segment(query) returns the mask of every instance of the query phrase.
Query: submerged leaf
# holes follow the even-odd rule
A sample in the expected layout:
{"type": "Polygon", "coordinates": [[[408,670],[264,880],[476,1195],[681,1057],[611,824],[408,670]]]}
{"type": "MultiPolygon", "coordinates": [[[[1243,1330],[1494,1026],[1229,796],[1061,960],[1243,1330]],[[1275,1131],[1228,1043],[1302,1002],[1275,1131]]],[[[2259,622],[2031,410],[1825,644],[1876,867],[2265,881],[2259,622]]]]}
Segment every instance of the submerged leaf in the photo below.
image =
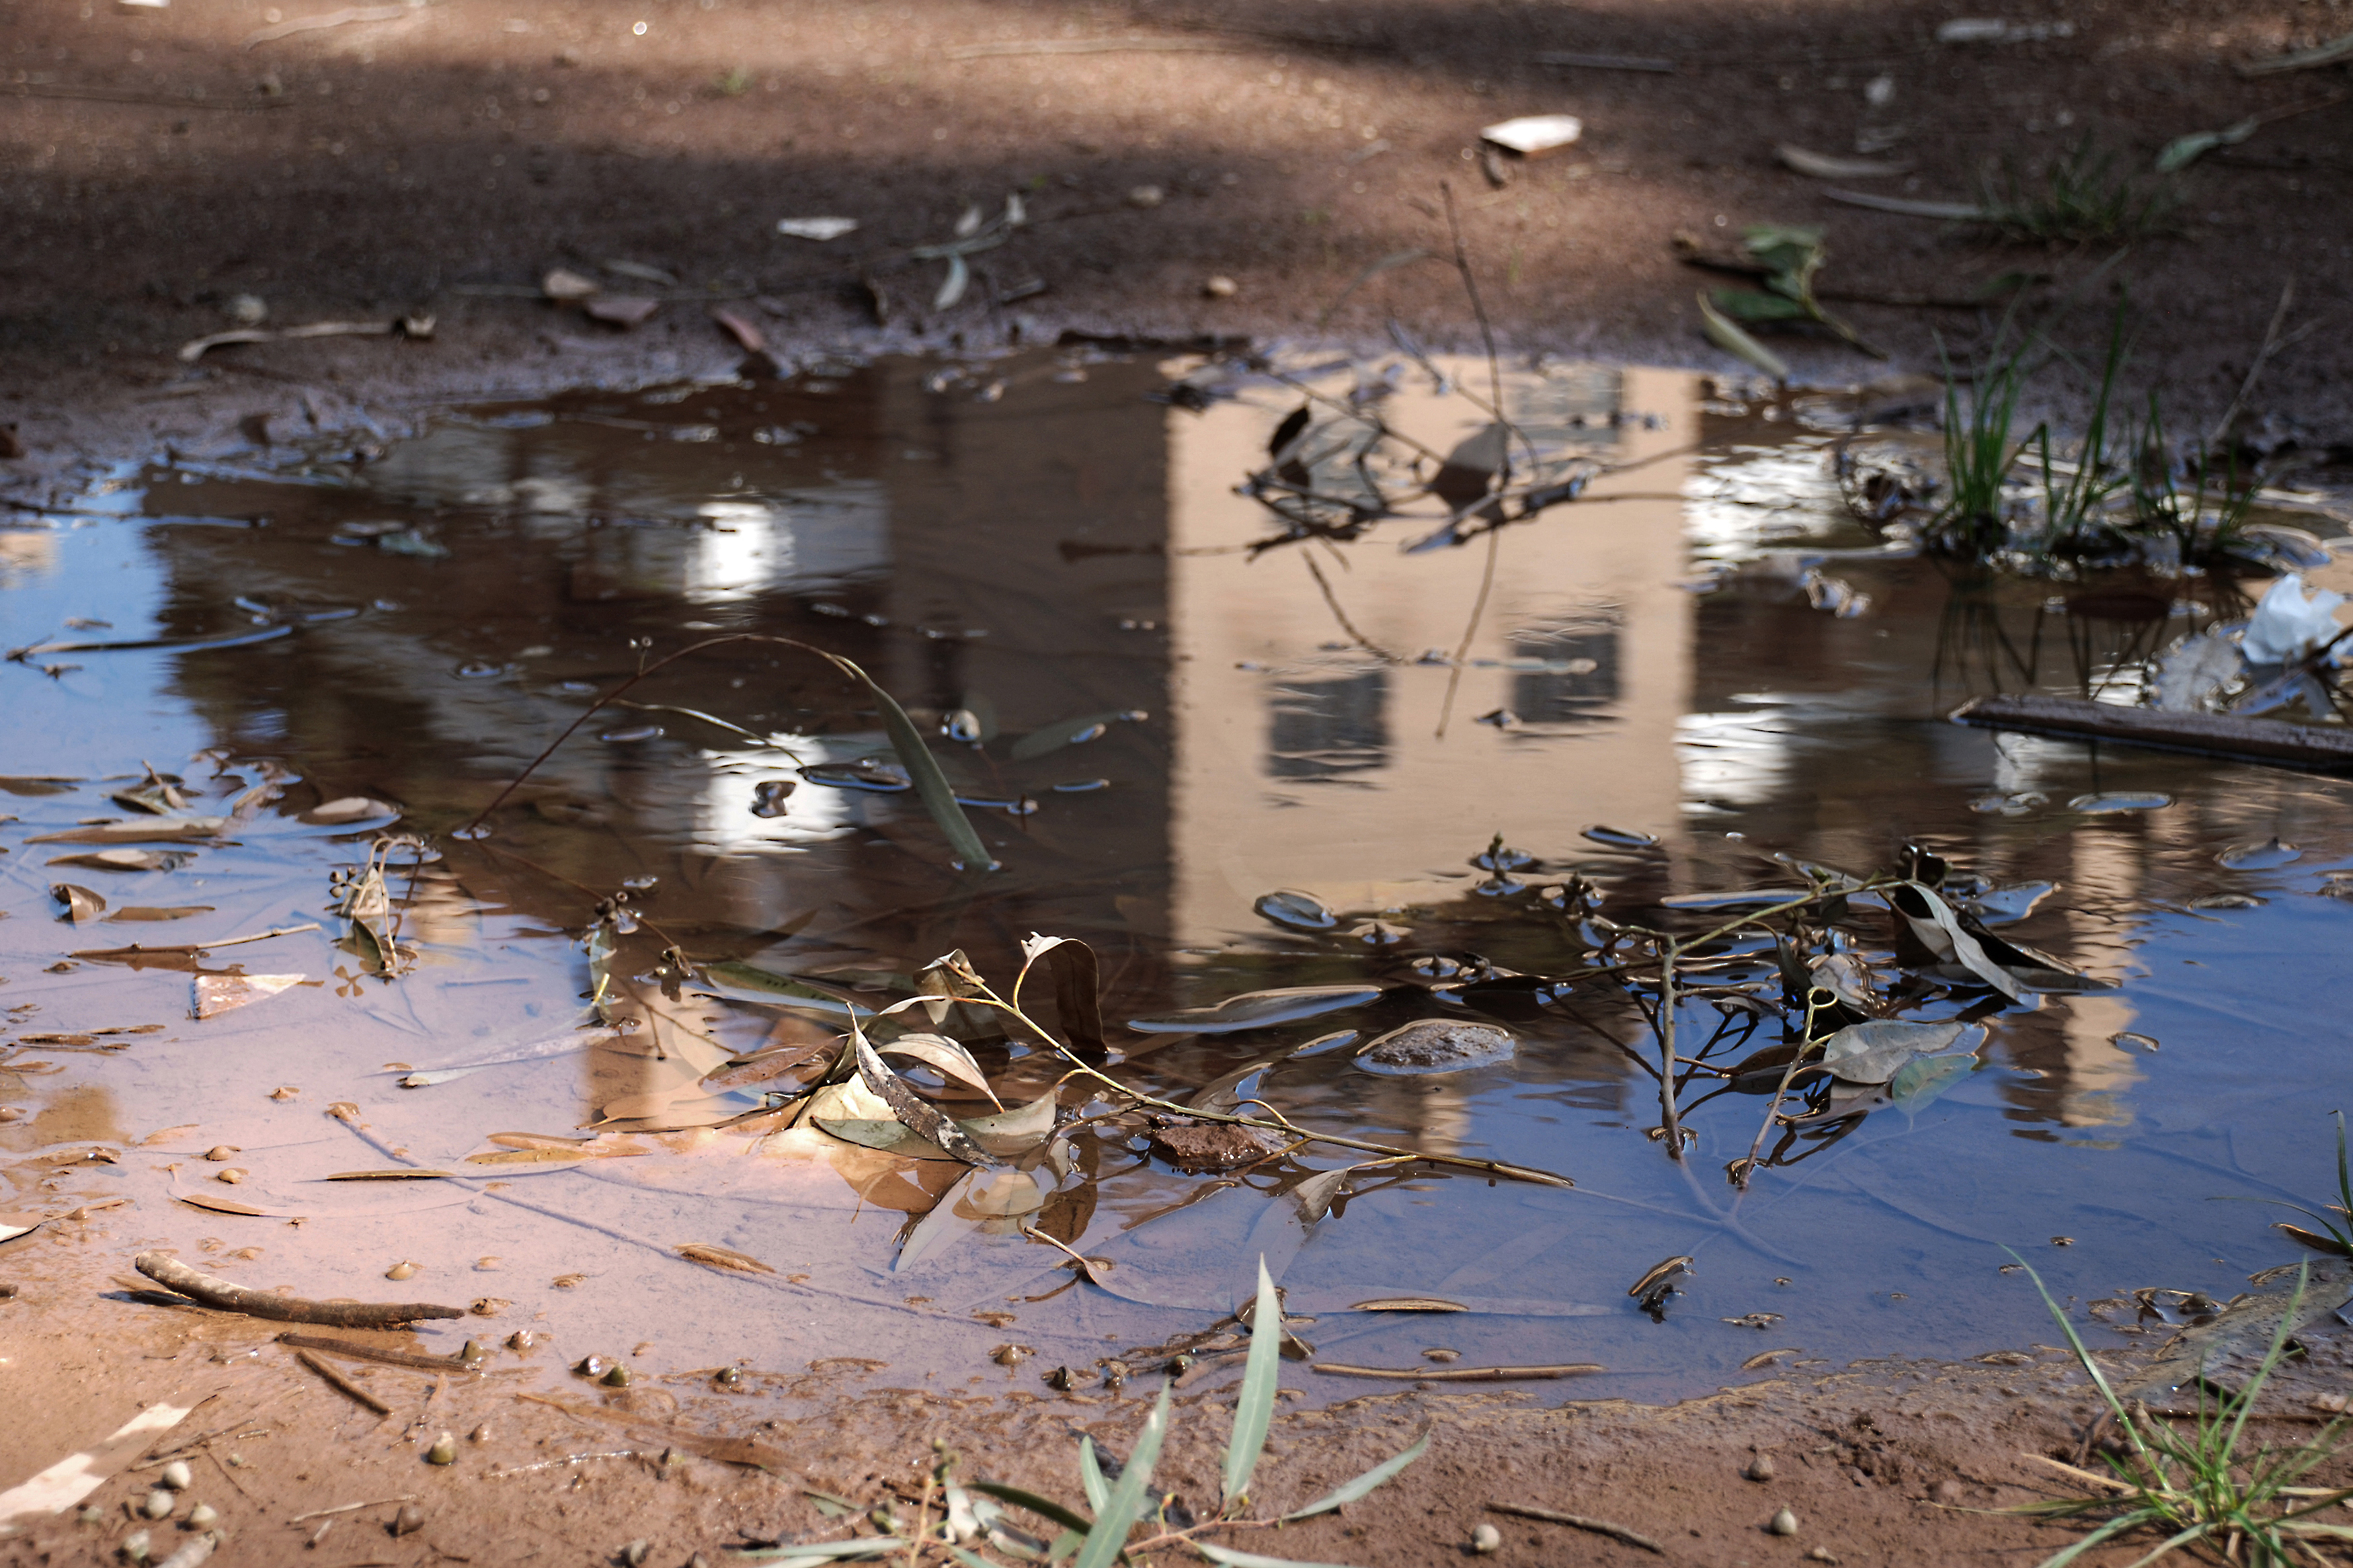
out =
{"type": "Polygon", "coordinates": [[[201,1020],[273,996],[304,981],[302,974],[259,975],[202,973],[195,978],[195,1016],[201,1020]]]}
{"type": "Polygon", "coordinates": [[[1293,929],[1315,931],[1331,929],[1338,923],[1338,918],[1330,907],[1312,894],[1292,889],[1282,889],[1261,895],[1252,905],[1254,911],[1272,922],[1293,929]]]}
{"type": "Polygon", "coordinates": [[[1825,1042],[1820,1068],[1847,1082],[1864,1084],[1887,1083],[1905,1065],[1915,1058],[1947,1050],[1971,1028],[1960,1022],[1929,1024],[1895,1020],[1875,1019],[1841,1028],[1825,1042]]]}
{"type": "Polygon", "coordinates": [[[1343,1009],[1363,1005],[1377,999],[1385,988],[1375,984],[1345,984],[1281,988],[1237,994],[1208,1007],[1180,1009],[1165,1014],[1129,1020],[1129,1028],[1144,1033],[1229,1033],[1293,1022],[1343,1009]]]}

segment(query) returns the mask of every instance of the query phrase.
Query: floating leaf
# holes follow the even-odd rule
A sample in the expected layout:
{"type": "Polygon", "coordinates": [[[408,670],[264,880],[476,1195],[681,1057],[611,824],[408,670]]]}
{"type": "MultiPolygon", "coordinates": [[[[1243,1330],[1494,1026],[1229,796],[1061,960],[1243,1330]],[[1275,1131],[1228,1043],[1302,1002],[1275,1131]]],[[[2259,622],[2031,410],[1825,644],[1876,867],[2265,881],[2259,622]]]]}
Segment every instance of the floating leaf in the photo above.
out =
{"type": "Polygon", "coordinates": [[[1614,847],[1633,848],[1649,848],[1657,847],[1661,840],[1655,835],[1602,825],[1592,825],[1583,829],[1580,836],[1591,841],[1614,847]]]}
{"type": "Polygon", "coordinates": [[[364,822],[397,819],[402,814],[400,808],[388,803],[364,796],[345,796],[326,802],[302,814],[302,820],[312,824],[343,826],[364,822]]]}
{"type": "Polygon", "coordinates": [[[827,1134],[860,1146],[906,1158],[927,1161],[955,1161],[955,1157],[893,1119],[840,1119],[812,1116],[809,1123],[827,1134]]]}
{"type": "Polygon", "coordinates": [[[1470,1310],[1466,1305],[1435,1297],[1396,1297],[1375,1299],[1353,1304],[1348,1310],[1356,1311],[1459,1312],[1470,1310]]]}
{"type": "Polygon", "coordinates": [[[992,1116],[961,1120],[957,1123],[984,1148],[1001,1156],[1022,1153],[1044,1142],[1054,1131],[1059,1099],[1051,1089],[1038,1099],[992,1116]]]}
{"type": "Polygon", "coordinates": [[[1051,722],[1024,735],[1010,747],[1008,754],[1013,761],[1032,761],[1071,745],[1082,744],[1100,738],[1113,723],[1137,719],[1134,710],[1124,710],[1091,713],[1051,722]]]}
{"type": "Polygon", "coordinates": [[[1905,920],[1913,933],[1937,957],[1956,963],[2012,1001],[2021,1000],[2018,981],[1989,956],[1978,938],[1964,929],[1956,914],[1939,895],[1918,883],[1906,883],[1889,889],[1885,896],[1890,906],[1905,920]]]}
{"type": "Polygon", "coordinates": [[[1281,988],[1240,994],[1208,1007],[1182,1009],[1155,1016],[1130,1019],[1128,1027],[1140,1032],[1221,1034],[1289,1023],[1371,1003],[1381,995],[1384,987],[1367,984],[1281,988]]]}
{"type": "Polygon", "coordinates": [[[702,1086],[713,1090],[739,1090],[756,1084],[769,1082],[816,1059],[832,1058],[836,1048],[828,1043],[803,1043],[758,1052],[749,1057],[736,1059],[702,1076],[702,1086]]]}
{"type": "Polygon", "coordinates": [[[83,826],[69,831],[28,837],[26,843],[58,843],[107,845],[179,842],[214,838],[231,820],[225,816],[188,816],[166,818],[150,817],[120,822],[83,826]]]}
{"type": "Polygon", "coordinates": [[[1271,921],[1292,929],[1311,931],[1330,930],[1338,923],[1337,916],[1330,907],[1312,894],[1293,889],[1282,889],[1262,895],[1252,903],[1253,910],[1271,921]]]}
{"type": "Polygon", "coordinates": [[[1949,1054],[1917,1057],[1903,1065],[1887,1082],[1887,1092],[1892,1105],[1914,1115],[1979,1065],[1974,1052],[1957,1052],[1949,1054]]]}
{"type": "Polygon", "coordinates": [[[52,885],[50,890],[51,896],[66,906],[66,918],[77,924],[97,919],[106,911],[108,905],[104,898],[93,891],[77,885],[59,882],[52,885]]]}
{"type": "Polygon", "coordinates": [[[1850,1083],[1873,1084],[1887,1083],[1905,1064],[1917,1058],[1946,1050],[1968,1031],[1971,1026],[1957,1022],[1930,1024],[1877,1018],[1841,1028],[1825,1041],[1820,1067],[1834,1076],[1850,1083]]]}
{"type": "Polygon", "coordinates": [[[726,1247],[710,1244],[689,1243],[677,1246],[674,1250],[688,1260],[729,1271],[759,1274],[775,1274],[775,1268],[753,1257],[726,1247]]]}
{"type": "Polygon", "coordinates": [[[445,1171],[401,1167],[332,1173],[323,1179],[331,1181],[401,1181],[448,1178],[454,1173],[445,1171]]]}
{"type": "Polygon", "coordinates": [[[50,867],[66,866],[118,872],[172,871],[193,861],[196,855],[188,851],[123,848],[111,848],[55,858],[47,862],[50,867]]]}
{"type": "Polygon", "coordinates": [[[2069,809],[2086,815],[2108,815],[2162,809],[2174,804],[2170,795],[2157,792],[2105,792],[2077,795],[2069,801],[2069,809]]]}
{"type": "Polygon", "coordinates": [[[275,995],[304,981],[302,974],[263,975],[223,974],[204,973],[195,977],[195,1016],[201,1021],[275,995]]]}
{"type": "Polygon", "coordinates": [[[107,917],[110,922],[155,922],[174,921],[215,912],[214,906],[134,906],[123,907],[107,917]]]}
{"type": "Polygon", "coordinates": [[[211,1212],[251,1217],[302,1217],[290,1211],[263,1207],[206,1194],[176,1191],[173,1195],[182,1202],[211,1212]]]}
{"type": "Polygon", "coordinates": [[[864,1018],[875,1016],[873,1010],[851,1000],[839,989],[811,980],[778,973],[747,963],[731,961],[702,965],[702,971],[715,993],[728,998],[796,1006],[824,1013],[864,1018]]]}
{"type": "Polygon", "coordinates": [[[1054,979],[1056,1010],[1071,1044],[1097,1050],[1105,1048],[1100,999],[1101,988],[1099,962],[1090,944],[1077,939],[1033,935],[1023,942],[1024,974],[1041,960],[1047,964],[1054,979]]]}
{"type": "Polygon", "coordinates": [[[997,1168],[1003,1163],[979,1145],[883,1064],[860,1031],[852,1034],[860,1079],[870,1090],[882,1100],[898,1121],[918,1135],[968,1163],[986,1168],[997,1168]]]}

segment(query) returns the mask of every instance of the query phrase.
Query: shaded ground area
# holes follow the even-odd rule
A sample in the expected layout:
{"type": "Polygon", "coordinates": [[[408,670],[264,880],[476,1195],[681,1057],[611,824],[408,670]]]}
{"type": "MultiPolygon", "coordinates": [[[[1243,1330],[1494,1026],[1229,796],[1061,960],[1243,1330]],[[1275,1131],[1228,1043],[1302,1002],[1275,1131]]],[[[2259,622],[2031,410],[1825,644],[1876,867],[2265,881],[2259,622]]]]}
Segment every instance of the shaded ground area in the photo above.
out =
{"type": "MultiPolygon", "coordinates": [[[[290,379],[317,421],[414,391],[549,384],[724,365],[726,351],[701,302],[728,298],[787,348],[855,337],[976,345],[1060,331],[1376,337],[1390,315],[1441,344],[1471,342],[1471,319],[1451,271],[1429,259],[1391,267],[1333,308],[1368,265],[1447,247],[1440,183],[1451,181],[1489,309],[1510,343],[1579,354],[1728,366],[1697,334],[1694,273],[1674,259],[1674,233],[1725,237],[1757,221],[1823,225],[1833,253],[1825,289],[1966,301],[2004,273],[2035,274],[2034,311],[2090,279],[2067,330],[2086,342],[2105,328],[2099,294],[2121,283],[2147,320],[2138,363],[2188,428],[2230,402],[2289,282],[2295,298],[2254,403],[2322,445],[2343,440],[2346,130],[2341,67],[2244,79],[2235,66],[2343,32],[2338,8],[2282,3],[2044,5],[2020,20],[2058,36],[2013,43],[1938,44],[1947,5],[1384,4],[881,5],[693,0],[474,0],[342,11],[224,0],[168,8],[0,5],[0,191],[17,223],[0,273],[1,416],[38,456],[73,445],[73,419],[120,409],[185,442],[290,379]],[[2169,140],[2287,111],[2189,170],[2165,230],[2135,242],[2019,246],[1941,222],[1841,206],[1773,159],[1781,141],[1844,158],[1871,148],[1911,173],[1845,183],[1896,197],[1969,202],[2001,159],[2032,174],[2080,144],[2142,172],[2169,140]],[[229,349],[192,374],[169,356],[246,293],[265,300],[277,325],[429,311],[439,328],[431,347],[363,339],[229,349]],[[946,238],[969,202],[993,211],[1016,190],[1031,220],[1013,244],[981,256],[961,301],[934,310],[944,263],[909,261],[909,247],[946,238]],[[1472,152],[1481,125],[1535,111],[1582,116],[1585,139],[1492,190],[1472,152]],[[672,302],[626,336],[533,300],[535,280],[557,264],[672,302]],[[777,218],[855,216],[859,231],[826,244],[778,236],[777,218]],[[1666,58],[1673,73],[1542,63],[1546,52],[1666,58]],[[617,258],[676,277],[676,288],[597,269],[617,258]]],[[[1856,325],[1912,368],[1934,368],[1936,335],[1963,353],[1989,331],[1988,311],[1850,304],[1856,325]]],[[[1840,345],[1788,339],[1801,375],[1862,380],[1880,367],[1840,345]]]]}

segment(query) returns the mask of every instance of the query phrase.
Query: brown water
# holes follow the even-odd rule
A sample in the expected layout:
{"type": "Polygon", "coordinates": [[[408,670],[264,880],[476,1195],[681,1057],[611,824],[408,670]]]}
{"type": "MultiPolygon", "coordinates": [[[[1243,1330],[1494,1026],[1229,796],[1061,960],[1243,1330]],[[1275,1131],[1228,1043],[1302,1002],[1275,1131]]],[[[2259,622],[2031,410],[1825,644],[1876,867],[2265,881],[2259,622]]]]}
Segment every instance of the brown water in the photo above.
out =
{"type": "MultiPolygon", "coordinates": [[[[2132,692],[2152,651],[2244,605],[2211,581],[1989,584],[1880,547],[1838,504],[1828,459],[1838,400],[1754,407],[1710,401],[1683,375],[1567,366],[1514,375],[1514,410],[1553,461],[1608,465],[1580,501],[1457,548],[1403,551],[1430,522],[1299,544],[1240,485],[1300,394],[1263,376],[1208,369],[1206,411],[1157,400],[1172,367],[1092,354],[959,366],[902,361],[815,367],[788,381],[599,394],[455,412],[379,450],[230,451],[100,474],[79,514],[0,518],[0,639],[10,645],[280,633],[231,646],[38,652],[0,669],[0,1147],[19,1210],[130,1196],[105,1246],[163,1246],[240,1281],[318,1296],[493,1301],[495,1328],[546,1331],[545,1375],[592,1352],[661,1374],[745,1363],[751,1390],[812,1399],[857,1379],[1048,1392],[1039,1375],[1208,1327],[1269,1259],[1323,1360],[1401,1368],[1442,1347],[1469,1365],[1601,1363],[1604,1373],[1531,1389],[1665,1399],[1738,1380],[1749,1357],[1965,1356],[2049,1336],[2043,1310],[2002,1249],[2025,1252],[2063,1300],[2160,1286],[2223,1295],[2293,1251],[2242,1198],[2326,1196],[2334,1108],[2353,1089],[2343,901],[2316,895],[2353,848],[2353,792],[2319,777],[1957,728],[1943,716],[1977,691],[2132,692]],[[1742,1194],[1723,1174],[1757,1132],[1763,1096],[1686,1090],[1687,1159],[1659,1142],[1651,1026],[1544,890],[1587,878],[1610,920],[1695,931],[1725,919],[1659,900],[1793,882],[1778,854],[1867,875],[1914,840],[1990,885],[2057,884],[2003,932],[2117,984],[2004,1007],[1889,970],[1887,915],[1857,906],[1841,927],[1913,1016],[1981,1023],[1978,1063],[1941,1092],[1787,1144],[1742,1194]],[[1325,1218],[1308,1223],[1289,1191],[1361,1155],[1316,1145],[1229,1176],[1179,1173],[1082,1080],[1059,1091],[1068,1133],[1024,1216],[942,1196],[964,1171],[742,1118],[801,1075],[714,1096],[694,1079],[729,1052],[831,1040],[839,1012],[754,1005],[694,966],[745,959],[883,1007],[951,949],[1003,983],[1031,931],[1084,939],[1100,957],[1113,1076],[1180,1100],[1229,1070],[1341,1030],[1355,1038],[1290,1058],[1242,1089],[1306,1128],[1567,1173],[1573,1190],[1410,1165],[1360,1169],[1325,1218]],[[590,721],[472,839],[452,836],[603,689],[695,639],[756,629],[852,657],[927,724],[981,732],[934,748],[1000,868],[965,874],[912,796],[805,780],[798,767],[891,756],[871,701],[806,655],[736,643],[676,663],[590,721]],[[235,816],[174,869],[63,868],[39,835],[118,819],[146,763],[178,781],[187,813],[235,816]],[[332,907],[332,872],[363,866],[385,820],[305,821],[323,802],[390,801],[429,849],[395,854],[388,884],[415,968],[385,978],[332,907]],[[1517,1036],[1509,1058],[1448,1075],[1376,1074],[1351,1049],[1384,1029],[1430,1016],[1496,1021],[1517,1036]],[[1124,1023],[1269,987],[1371,982],[1372,1004],[1235,1034],[1133,1032],[1124,1023]],[[502,1133],[588,1137],[632,1156],[523,1168],[468,1163],[502,1133]],[[301,977],[277,994],[197,1022],[190,970],[301,977]],[[625,888],[631,905],[598,1029],[586,932],[625,888]],[[1697,1260],[1659,1323],[1625,1292],[1671,1255],[1697,1260]],[[322,926],[195,957],[67,954],[263,932],[322,926]],[[1287,929],[1252,906],[1290,889],[1336,912],[1328,929],[1287,929]],[[68,879],[101,894],[117,918],[69,925],[47,889],[68,879]],[[1436,1318],[1345,1310],[1407,1293],[1474,1307],[1436,1318]],[[2163,807],[2088,815],[2067,803],[2095,792],[2158,792],[2163,807]],[[725,1273],[680,1258],[681,1244],[723,1246],[775,1270],[725,1273]],[[2226,849],[2278,837],[2302,847],[2286,864],[2224,866],[2226,849]],[[1023,1225],[1116,1263],[1098,1288],[1023,1225]],[[1535,859],[1501,879],[1472,863],[1497,835],[1535,859]],[[446,1180],[329,1184],[332,1173],[412,1165],[446,1180]],[[90,1144],[124,1151],[117,1164],[36,1163],[90,1144]],[[1447,991],[1482,967],[1553,979],[1447,991]],[[792,784],[778,816],[754,813],[761,784],[792,784]],[[1008,1341],[1038,1353],[1010,1371],[986,1359],[1008,1341]],[[419,1088],[405,1074],[493,1062],[419,1088]]],[[[963,1008],[946,1015],[1008,1106],[1044,1094],[1067,1066],[963,1008]]],[[[1485,421],[1410,368],[1390,377],[1386,417],[1443,453],[1485,421]]],[[[1745,942],[1699,977],[1778,1002],[1771,949],[1745,942]]],[[[1699,998],[1677,1015],[1685,1042],[1755,1021],[1699,998]]],[[[900,1061],[955,1115],[992,1110],[975,1091],[900,1061]]],[[[1285,1366],[1319,1400],[1380,1386],[1285,1366]]],[[[1345,453],[1311,462],[1312,489],[1357,485],[1345,453]]],[[[1300,375],[1343,399],[1357,373],[1300,363],[1300,375]]],[[[480,1320],[419,1331],[451,1350],[480,1320]]]]}

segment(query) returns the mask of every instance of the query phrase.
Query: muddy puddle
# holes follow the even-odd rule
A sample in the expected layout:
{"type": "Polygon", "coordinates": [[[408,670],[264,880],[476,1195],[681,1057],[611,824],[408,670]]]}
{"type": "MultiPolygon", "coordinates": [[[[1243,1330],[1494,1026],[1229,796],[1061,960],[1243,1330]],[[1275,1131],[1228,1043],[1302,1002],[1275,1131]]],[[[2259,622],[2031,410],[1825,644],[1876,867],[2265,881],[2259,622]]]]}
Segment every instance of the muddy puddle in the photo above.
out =
{"type": "MultiPolygon", "coordinates": [[[[2352,1090],[2353,792],[2314,775],[1959,727],[1945,716],[1992,690],[2131,699],[2166,647],[2242,616],[2264,584],[2205,577],[1995,581],[1892,548],[1841,504],[1833,454],[1855,405],[1738,402],[1677,374],[1560,365],[1512,376],[1515,461],[1561,503],[1523,521],[1481,508],[1494,443],[1476,395],[1407,360],[1280,376],[1097,354],[814,366],[786,380],[580,395],[436,416],[414,437],[179,455],[95,475],[77,506],[0,519],[0,1163],[7,1208],[84,1214],[76,1243],[304,1295],[475,1304],[415,1344],[453,1352],[469,1336],[555,1386],[592,1353],[642,1381],[790,1406],[870,1384],[1059,1398],[1205,1336],[1248,1294],[1260,1258],[1280,1277],[1311,1355],[1284,1377],[1318,1402],[1385,1385],[1315,1366],[1411,1372],[1599,1365],[1527,1392],[1661,1400],[1857,1356],[1964,1357],[2051,1337],[2014,1247],[2054,1291],[2113,1302],[2137,1289],[2228,1295],[2295,1252],[2249,1205],[2327,1196],[2334,1124],[2352,1090]],[[912,714],[997,866],[960,869],[908,786],[876,701],[839,669],[778,643],[723,642],[663,666],[467,826],[603,692],[670,654],[735,632],[789,638],[853,659],[912,714]],[[1810,984],[1822,1021],[1894,1020],[1851,1078],[1804,1070],[1748,1155],[1802,1025],[1810,984]],[[931,1117],[982,1123],[913,1141],[871,1079],[807,1091],[830,1075],[854,1008],[931,1117]],[[1006,997],[1031,932],[1088,943],[1103,1040],[1073,949],[1040,960],[1010,1025],[936,959],[958,952],[1006,997]],[[1134,1111],[1056,1051],[1162,1099],[1356,1140],[1349,1147],[1134,1111]],[[1944,911],[2008,980],[1921,947],[1944,911]],[[1374,488],[1430,481],[1414,520],[1367,521],[1374,488]],[[1418,445],[1375,449],[1345,410],[1373,408],[1418,445]],[[1677,1104],[1664,1130],[1658,1024],[1672,1020],[1677,1104]],[[1659,938],[1720,931],[1661,973],[1659,938]],[[1688,1258],[1646,1310],[1629,1288],[1688,1258]]],[[[28,1282],[60,1266],[63,1221],[4,1247],[0,1273],[28,1282]]],[[[92,1299],[95,1326],[157,1311],[121,1293],[92,1299]]],[[[2315,566],[2307,581],[2353,588],[2353,569],[2315,566]]]]}

